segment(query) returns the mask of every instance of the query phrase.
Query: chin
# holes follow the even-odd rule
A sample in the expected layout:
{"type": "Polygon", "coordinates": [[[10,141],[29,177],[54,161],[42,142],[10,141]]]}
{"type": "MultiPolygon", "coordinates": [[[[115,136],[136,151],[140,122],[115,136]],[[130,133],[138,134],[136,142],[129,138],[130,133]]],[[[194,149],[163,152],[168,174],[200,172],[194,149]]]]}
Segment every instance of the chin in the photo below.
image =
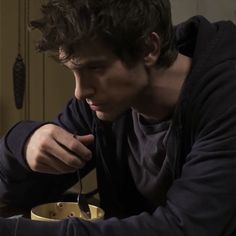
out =
{"type": "Polygon", "coordinates": [[[102,112],[96,111],[96,114],[97,118],[103,121],[110,121],[110,122],[115,120],[119,115],[120,114],[115,114],[102,112]]]}

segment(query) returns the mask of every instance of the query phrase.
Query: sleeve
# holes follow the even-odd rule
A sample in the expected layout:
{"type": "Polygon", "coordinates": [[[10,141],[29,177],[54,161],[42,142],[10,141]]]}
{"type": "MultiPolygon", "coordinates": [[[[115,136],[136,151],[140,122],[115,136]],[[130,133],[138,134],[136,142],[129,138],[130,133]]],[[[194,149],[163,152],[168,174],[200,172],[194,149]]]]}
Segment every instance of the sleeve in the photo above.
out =
{"type": "MultiPolygon", "coordinates": [[[[45,201],[49,201],[65,191],[77,181],[76,175],[70,174],[56,176],[47,174],[42,174],[31,171],[27,165],[24,158],[24,146],[27,140],[33,132],[41,126],[47,124],[46,122],[23,121],[18,123],[9,130],[6,135],[1,138],[0,143],[0,199],[1,201],[17,205],[26,206],[31,206],[39,203],[42,199],[45,201]]],[[[62,127],[73,133],[80,133],[82,134],[91,132],[90,127],[93,127],[88,122],[93,120],[91,116],[88,120],[89,113],[84,104],[78,104],[76,100],[72,99],[68,104],[64,110],[53,123],[62,127]]],[[[83,172],[86,173],[92,168],[92,164],[89,164],[83,172]]]]}

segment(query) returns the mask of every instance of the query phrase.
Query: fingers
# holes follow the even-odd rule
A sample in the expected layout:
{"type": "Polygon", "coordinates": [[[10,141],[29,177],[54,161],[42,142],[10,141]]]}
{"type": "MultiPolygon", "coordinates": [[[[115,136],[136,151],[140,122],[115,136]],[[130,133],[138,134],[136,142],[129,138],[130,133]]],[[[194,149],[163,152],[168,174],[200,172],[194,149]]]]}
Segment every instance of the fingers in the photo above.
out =
{"type": "MultiPolygon", "coordinates": [[[[41,172],[41,173],[60,174],[72,173],[76,171],[78,169],[74,167],[67,165],[59,160],[57,157],[46,154],[48,155],[42,156],[41,156],[40,160],[36,162],[36,165],[34,165],[34,171],[41,172]]],[[[81,166],[82,168],[82,165],[81,166]]]]}
{"type": "Polygon", "coordinates": [[[85,165],[86,161],[88,161],[91,159],[92,155],[91,151],[86,148],[75,140],[73,141],[77,143],[75,144],[71,144],[70,146],[66,146],[63,144],[59,143],[55,140],[53,140],[55,143],[49,147],[49,153],[54,157],[59,160],[63,163],[75,169],[79,169],[83,167],[85,165]]]}
{"type": "Polygon", "coordinates": [[[33,142],[33,138],[30,143],[32,145],[28,145],[28,147],[27,154],[28,152],[27,159],[26,157],[29,167],[34,171],[44,173],[52,174],[67,173],[75,171],[75,167],[68,166],[62,162],[56,157],[54,156],[50,153],[50,149],[56,148],[56,145],[54,148],[55,142],[55,141],[51,139],[47,139],[47,142],[43,143],[37,143],[33,142]]]}
{"type": "Polygon", "coordinates": [[[74,139],[75,138],[85,145],[87,145],[85,146],[89,145],[94,142],[94,135],[90,134],[82,136],[76,135],[74,135],[74,139]]]}
{"type": "Polygon", "coordinates": [[[62,166],[60,162],[58,162],[58,166],[56,163],[55,165],[56,159],[52,162],[50,161],[53,160],[49,158],[48,159],[46,155],[45,157],[45,161],[44,158],[43,158],[33,166],[33,171],[48,174],[52,174],[56,175],[69,173],[73,173],[75,170],[66,166],[62,166]]]}
{"type": "MultiPolygon", "coordinates": [[[[94,136],[92,135],[79,136],[77,135],[72,135],[69,133],[65,134],[67,135],[61,136],[56,138],[55,141],[61,148],[62,149],[53,149],[58,152],[53,154],[62,158],[61,160],[65,162],[66,163],[70,162],[71,159],[74,159],[74,157],[77,157],[77,160],[88,161],[92,158],[92,153],[90,149],[85,145],[87,145],[91,144],[94,140],[94,136]]],[[[75,160],[75,164],[80,162],[75,160]]]]}
{"type": "Polygon", "coordinates": [[[26,160],[30,168],[35,171],[43,173],[56,174],[61,174],[73,172],[83,167],[92,157],[92,151],[86,146],[93,143],[94,139],[94,135],[83,135],[85,136],[74,135],[68,132],[57,126],[50,124],[38,128],[30,138],[27,143],[26,148],[26,160]]]}

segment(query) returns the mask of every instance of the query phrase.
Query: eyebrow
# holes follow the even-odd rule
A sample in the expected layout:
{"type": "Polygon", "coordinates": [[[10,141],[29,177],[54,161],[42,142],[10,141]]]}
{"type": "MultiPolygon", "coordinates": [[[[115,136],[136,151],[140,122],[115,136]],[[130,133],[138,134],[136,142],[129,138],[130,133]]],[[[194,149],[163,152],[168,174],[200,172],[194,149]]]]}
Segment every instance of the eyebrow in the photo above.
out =
{"type": "Polygon", "coordinates": [[[83,62],[85,63],[74,62],[70,60],[66,62],[63,62],[62,60],[61,64],[62,64],[66,67],[70,69],[75,69],[80,70],[85,68],[88,67],[96,65],[102,65],[110,63],[106,60],[108,59],[102,58],[97,58],[95,59],[90,59],[90,60],[83,62]],[[67,65],[68,62],[69,64],[73,66],[72,68],[67,65]]]}

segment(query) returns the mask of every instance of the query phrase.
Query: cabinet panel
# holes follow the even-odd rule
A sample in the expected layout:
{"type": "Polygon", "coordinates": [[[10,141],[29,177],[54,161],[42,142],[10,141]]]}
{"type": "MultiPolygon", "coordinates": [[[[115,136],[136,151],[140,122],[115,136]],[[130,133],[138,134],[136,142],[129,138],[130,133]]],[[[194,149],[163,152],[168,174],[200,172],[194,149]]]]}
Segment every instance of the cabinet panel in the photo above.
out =
{"type": "MultiPolygon", "coordinates": [[[[51,58],[41,53],[36,53],[34,49],[35,43],[40,37],[40,32],[36,31],[32,31],[29,35],[29,70],[29,98],[28,102],[29,106],[29,115],[31,119],[36,120],[46,120],[46,121],[54,119],[57,114],[62,110],[69,99],[73,94],[74,80],[72,74],[70,73],[64,68],[57,63],[51,58]]],[[[29,0],[29,19],[37,19],[40,15],[40,1],[29,0]]]]}
{"type": "MultiPolygon", "coordinates": [[[[29,56],[30,54],[29,65],[30,70],[29,79],[30,88],[29,91],[30,95],[29,98],[30,118],[40,120],[46,120],[46,121],[54,119],[57,114],[62,110],[71,96],[73,95],[74,81],[72,73],[70,73],[63,67],[57,63],[51,58],[46,55],[40,53],[36,53],[34,49],[35,43],[40,37],[40,32],[34,31],[29,34],[29,56]]],[[[40,15],[39,8],[40,10],[40,1],[29,0],[29,19],[37,19],[40,15]]]]}
{"type": "Polygon", "coordinates": [[[50,120],[54,119],[57,114],[64,109],[65,106],[69,99],[73,96],[74,92],[74,77],[72,73],[67,69],[66,69],[61,65],[60,65],[51,58],[46,58],[45,63],[45,87],[44,91],[45,101],[45,118],[46,120],[50,120]]]}
{"type": "Polygon", "coordinates": [[[28,0],[20,1],[21,19],[21,54],[25,60],[27,79],[24,100],[24,104],[23,108],[19,110],[15,108],[13,89],[12,69],[18,50],[18,1],[14,0],[10,0],[6,1],[0,1],[0,72],[0,136],[8,129],[17,122],[23,119],[40,120],[50,120],[55,117],[57,113],[63,109],[66,103],[73,94],[74,81],[71,75],[62,67],[43,54],[35,52],[35,42],[40,38],[40,32],[34,30],[30,32],[28,30],[28,22],[32,19],[37,19],[40,15],[40,7],[41,1],[28,0]]]}
{"type": "MultiPolygon", "coordinates": [[[[0,46],[1,50],[0,59],[1,64],[0,65],[0,94],[1,92],[0,109],[1,122],[0,125],[0,135],[2,135],[8,128],[21,119],[24,118],[25,113],[25,109],[17,110],[15,106],[13,90],[13,83],[12,70],[14,62],[18,52],[18,1],[12,0],[2,1],[1,0],[0,11],[1,22],[0,29],[1,42],[0,46]]],[[[22,45],[22,55],[24,58],[24,45],[22,45]]],[[[21,26],[24,22],[20,22],[21,26]]],[[[23,36],[21,33],[21,40],[23,36]]],[[[22,8],[22,4],[19,6],[22,8]]]]}
{"type": "MultiPolygon", "coordinates": [[[[2,57],[0,56],[0,138],[1,136],[1,131],[2,121],[3,115],[1,115],[3,111],[3,92],[2,75],[1,73],[2,69],[2,57]]],[[[1,11],[2,13],[2,1],[0,1],[0,27],[2,26],[3,22],[2,21],[2,16],[1,11]]],[[[1,28],[0,29],[0,54],[1,56],[2,54],[2,32],[1,28]]]]}
{"type": "MultiPolygon", "coordinates": [[[[39,31],[34,30],[30,31],[26,30],[27,38],[26,36],[27,41],[26,43],[27,63],[28,81],[27,85],[28,89],[27,98],[27,118],[33,120],[43,120],[44,118],[44,76],[45,74],[44,69],[45,57],[43,54],[35,52],[35,42],[39,39],[40,35],[39,31]]],[[[40,15],[40,9],[41,1],[35,1],[29,0],[26,2],[27,14],[27,20],[26,25],[32,19],[37,19],[40,15]]]]}

